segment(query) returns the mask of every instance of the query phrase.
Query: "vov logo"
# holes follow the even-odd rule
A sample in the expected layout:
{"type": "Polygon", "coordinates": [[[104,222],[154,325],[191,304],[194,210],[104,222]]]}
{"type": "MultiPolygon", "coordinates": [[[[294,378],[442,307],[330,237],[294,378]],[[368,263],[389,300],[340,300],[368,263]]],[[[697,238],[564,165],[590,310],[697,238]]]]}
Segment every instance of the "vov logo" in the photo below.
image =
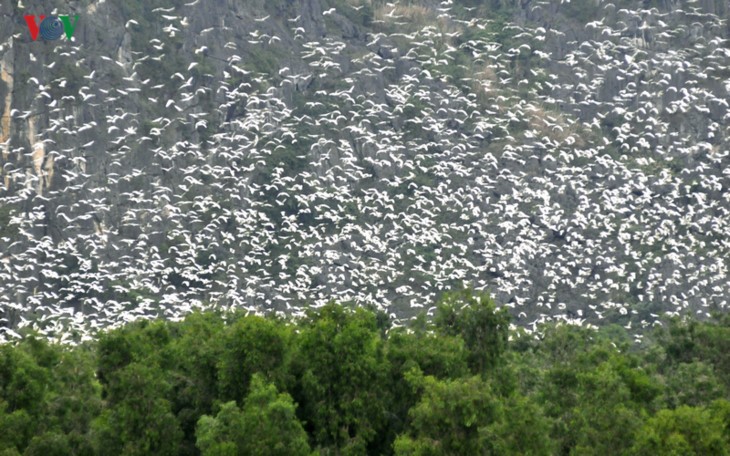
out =
{"type": "Polygon", "coordinates": [[[68,15],[50,16],[39,15],[36,23],[36,16],[30,15],[26,15],[24,18],[27,24],[32,40],[35,41],[40,33],[43,39],[49,41],[57,40],[65,33],[66,37],[70,40],[74,33],[78,20],[79,16],[75,14],[73,23],[68,15]]]}

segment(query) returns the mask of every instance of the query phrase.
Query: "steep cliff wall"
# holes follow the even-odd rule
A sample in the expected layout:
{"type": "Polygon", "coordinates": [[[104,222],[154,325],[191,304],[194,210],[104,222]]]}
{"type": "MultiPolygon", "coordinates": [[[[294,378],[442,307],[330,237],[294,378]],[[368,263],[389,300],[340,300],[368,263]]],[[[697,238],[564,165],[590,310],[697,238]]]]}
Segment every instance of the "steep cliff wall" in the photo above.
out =
{"type": "Polygon", "coordinates": [[[297,312],[332,298],[376,305],[403,319],[422,309],[444,288],[467,285],[492,291],[500,304],[510,307],[520,325],[555,317],[595,324],[609,320],[641,328],[668,312],[706,312],[727,307],[728,229],[728,37],[726,1],[548,1],[376,2],[343,0],[58,2],[41,9],[15,1],[0,5],[0,135],[2,174],[0,193],[0,311],[10,326],[34,326],[51,335],[68,327],[80,333],[146,315],[178,316],[200,306],[297,312]],[[31,41],[23,16],[53,13],[80,16],[73,40],[31,41]]]}

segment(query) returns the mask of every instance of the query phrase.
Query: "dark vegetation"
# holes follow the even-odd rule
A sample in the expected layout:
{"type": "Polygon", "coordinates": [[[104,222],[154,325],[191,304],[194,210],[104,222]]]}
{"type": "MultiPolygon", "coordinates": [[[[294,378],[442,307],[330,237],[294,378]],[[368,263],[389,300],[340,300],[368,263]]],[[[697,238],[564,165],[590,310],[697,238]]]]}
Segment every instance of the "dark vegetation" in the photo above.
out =
{"type": "Polygon", "coordinates": [[[509,316],[485,296],[467,290],[442,296],[431,319],[416,317],[407,328],[393,327],[385,314],[331,303],[294,322],[268,317],[203,313],[189,315],[183,322],[141,321],[102,334],[98,340],[68,349],[28,335],[20,344],[0,346],[0,454],[5,455],[363,455],[368,454],[435,455],[540,454],[727,455],[730,447],[730,318],[726,315],[706,322],[673,320],[647,334],[641,343],[633,343],[622,327],[610,326],[597,330],[574,326],[542,326],[535,335],[509,328],[509,316]]]}

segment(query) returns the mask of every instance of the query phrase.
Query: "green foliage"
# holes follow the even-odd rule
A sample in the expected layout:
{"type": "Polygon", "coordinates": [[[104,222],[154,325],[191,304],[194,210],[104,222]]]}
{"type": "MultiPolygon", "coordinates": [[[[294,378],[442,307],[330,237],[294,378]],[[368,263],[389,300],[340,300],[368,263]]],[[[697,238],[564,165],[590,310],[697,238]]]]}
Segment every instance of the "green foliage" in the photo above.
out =
{"type": "Polygon", "coordinates": [[[0,238],[5,237],[12,238],[18,234],[18,230],[17,226],[10,223],[13,214],[13,210],[12,206],[8,205],[0,205],[0,238]]]}
{"type": "Polygon", "coordinates": [[[215,417],[204,415],[199,419],[196,432],[197,438],[197,445],[203,456],[212,456],[235,455],[239,454],[239,450],[243,445],[246,431],[244,425],[242,415],[234,400],[222,405],[221,409],[215,417]]]}
{"type": "Polygon", "coordinates": [[[251,376],[255,373],[261,373],[269,380],[274,382],[283,387],[285,383],[284,374],[288,360],[289,334],[284,325],[273,320],[255,316],[239,319],[227,329],[223,336],[223,349],[219,365],[219,386],[221,397],[225,400],[235,400],[240,403],[248,392],[251,376]]]}
{"type": "Polygon", "coordinates": [[[125,367],[133,361],[141,361],[151,357],[153,362],[162,355],[160,349],[170,341],[169,327],[163,322],[140,321],[128,326],[123,329],[106,333],[100,337],[98,354],[99,358],[97,375],[101,384],[108,387],[111,382],[111,378],[114,372],[125,367]]]}
{"type": "Polygon", "coordinates": [[[51,370],[53,377],[53,382],[56,386],[46,397],[46,411],[50,424],[49,428],[58,430],[48,435],[46,441],[56,439],[56,434],[64,435],[75,454],[84,454],[90,447],[85,436],[93,419],[102,411],[102,402],[100,397],[101,387],[94,377],[95,364],[92,352],[85,347],[70,351],[62,351],[57,362],[51,370]]]}
{"type": "Polygon", "coordinates": [[[569,424],[572,436],[575,439],[573,453],[586,455],[591,454],[598,455],[610,453],[620,453],[633,439],[642,419],[640,408],[631,399],[631,390],[615,367],[606,362],[591,370],[577,374],[577,403],[569,412],[569,424]]]}
{"type": "Polygon", "coordinates": [[[51,85],[50,93],[54,98],[59,99],[63,96],[77,94],[79,90],[84,84],[84,77],[87,73],[82,66],[78,65],[76,61],[68,60],[63,60],[54,72],[58,77],[54,81],[56,84],[51,85]],[[62,85],[62,81],[66,81],[62,85]]]}
{"type": "Polygon", "coordinates": [[[391,332],[387,340],[385,351],[390,370],[388,389],[392,392],[390,406],[391,415],[388,425],[389,440],[394,440],[396,436],[404,431],[406,427],[408,412],[418,401],[420,393],[409,385],[406,379],[410,372],[414,369],[438,379],[455,378],[466,376],[469,372],[467,361],[468,353],[461,338],[448,336],[438,336],[417,330],[415,336],[402,330],[391,332]]]}
{"type": "Polygon", "coordinates": [[[393,331],[388,338],[387,347],[387,357],[392,367],[403,373],[416,366],[426,375],[430,375],[440,378],[451,378],[465,376],[468,372],[467,360],[468,354],[463,340],[459,337],[446,335],[440,336],[424,333],[413,335],[404,331],[393,331]]]}
{"type": "Polygon", "coordinates": [[[508,335],[509,315],[505,309],[497,310],[495,304],[487,294],[476,294],[471,290],[467,289],[462,291],[444,294],[437,304],[437,313],[435,319],[436,328],[440,333],[452,336],[460,336],[464,341],[470,353],[469,358],[469,365],[475,373],[486,373],[488,369],[496,367],[507,347],[508,335]]]}
{"type": "Polygon", "coordinates": [[[68,439],[65,435],[55,432],[48,432],[34,437],[26,449],[24,453],[25,456],[65,456],[73,453],[69,444],[68,439]]]}
{"type": "Polygon", "coordinates": [[[411,381],[423,390],[422,400],[409,412],[411,420],[411,431],[397,439],[394,445],[396,455],[408,455],[497,454],[494,440],[492,425],[502,419],[504,411],[500,402],[488,383],[477,376],[463,379],[440,381],[430,376],[419,379],[417,375],[411,381]]]}
{"type": "Polygon", "coordinates": [[[553,419],[553,434],[560,436],[558,443],[562,453],[579,454],[619,454],[630,446],[641,423],[654,408],[656,400],[662,393],[661,385],[650,373],[640,367],[640,360],[633,355],[622,353],[612,339],[621,341],[621,336],[608,332],[600,333],[584,328],[572,326],[548,327],[541,341],[534,348],[534,352],[523,355],[526,362],[544,366],[541,370],[543,377],[537,387],[537,393],[545,407],[546,414],[553,419]]]}
{"type": "Polygon", "coordinates": [[[725,388],[730,388],[730,318],[727,314],[706,323],[691,321],[684,322],[676,319],[671,322],[667,331],[660,336],[666,345],[667,365],[697,361],[703,361],[711,364],[719,379],[723,380],[725,388]]]}
{"type": "Polygon", "coordinates": [[[245,454],[293,456],[310,454],[306,433],[295,415],[295,406],[290,395],[286,393],[279,393],[274,385],[265,383],[261,374],[256,374],[252,379],[250,392],[246,399],[243,409],[243,423],[246,430],[246,440],[242,449],[245,454]]]}
{"type": "Polygon", "coordinates": [[[561,454],[580,455],[728,454],[730,445],[730,393],[727,383],[728,316],[706,321],[675,321],[645,337],[641,348],[632,343],[620,326],[597,330],[567,325],[545,325],[535,334],[509,330],[509,318],[488,296],[465,290],[446,294],[437,302],[435,318],[420,317],[404,328],[391,328],[385,314],[371,309],[351,309],[333,303],[311,312],[302,320],[288,321],[237,314],[195,313],[178,323],[142,321],[102,334],[97,342],[66,349],[29,336],[16,345],[0,345],[0,455],[309,455],[453,455],[468,454],[535,455],[561,454]]]}
{"type": "Polygon", "coordinates": [[[714,400],[722,398],[724,389],[712,366],[704,362],[698,361],[688,363],[680,363],[671,367],[666,377],[667,389],[666,393],[667,405],[672,408],[684,405],[691,406],[696,406],[709,403],[714,400]]]}
{"type": "Polygon", "coordinates": [[[341,306],[329,304],[316,313],[312,313],[304,324],[298,337],[294,369],[295,376],[299,379],[294,397],[298,401],[314,441],[319,447],[330,447],[343,454],[366,454],[367,446],[375,442],[378,432],[384,427],[387,396],[381,387],[385,361],[382,352],[382,343],[374,314],[361,309],[351,311],[341,306]]]}
{"type": "Polygon", "coordinates": [[[305,456],[311,453],[307,440],[307,435],[295,414],[295,406],[289,394],[278,392],[275,385],[266,382],[261,374],[255,374],[251,379],[251,387],[242,409],[239,409],[234,401],[224,403],[215,418],[205,415],[198,421],[197,444],[203,456],[218,455],[235,455],[242,454],[264,456],[305,456]]]}
{"type": "Polygon", "coordinates": [[[13,450],[27,454],[88,454],[89,446],[85,436],[88,431],[90,421],[100,412],[99,389],[93,377],[93,359],[90,352],[83,347],[71,352],[48,344],[43,340],[29,337],[17,346],[4,345],[0,347],[0,450],[12,455],[13,450]]]}
{"type": "Polygon", "coordinates": [[[6,402],[9,413],[20,409],[34,414],[42,407],[45,390],[50,381],[50,373],[38,364],[34,358],[24,350],[14,350],[8,345],[0,347],[0,389],[2,393],[2,399],[6,402]]]}
{"type": "Polygon", "coordinates": [[[275,46],[271,46],[264,48],[256,46],[247,47],[247,58],[244,65],[248,70],[266,75],[266,79],[267,83],[274,84],[279,77],[278,72],[280,68],[280,62],[285,55],[283,51],[275,46]]]}
{"type": "Polygon", "coordinates": [[[561,5],[561,13],[567,17],[580,23],[584,24],[596,18],[598,11],[596,7],[591,2],[581,1],[579,2],[567,2],[561,5]]]}
{"type": "Polygon", "coordinates": [[[504,399],[504,419],[494,425],[493,430],[494,434],[499,437],[497,449],[499,454],[540,455],[555,454],[555,443],[550,433],[551,423],[550,419],[546,417],[540,405],[532,398],[515,393],[504,399]]]}
{"type": "Polygon", "coordinates": [[[220,336],[225,328],[222,316],[212,313],[193,313],[182,322],[172,328],[173,342],[167,347],[166,356],[173,361],[170,378],[171,392],[171,407],[177,418],[184,434],[182,455],[184,451],[190,454],[195,454],[195,429],[197,421],[202,415],[211,413],[214,403],[220,396],[218,390],[218,365],[222,350],[220,336]]]}
{"type": "Polygon", "coordinates": [[[92,437],[96,453],[102,455],[117,455],[121,454],[136,455],[152,454],[161,455],[177,455],[183,435],[178,422],[171,410],[170,402],[166,399],[170,386],[164,379],[161,371],[153,366],[136,362],[114,372],[108,399],[110,404],[92,424],[92,437]]]}
{"type": "Polygon", "coordinates": [[[32,437],[36,430],[31,416],[27,411],[23,410],[8,411],[5,403],[0,403],[0,448],[17,450],[19,448],[24,448],[32,437]]]}
{"type": "Polygon", "coordinates": [[[673,410],[661,410],[642,427],[633,446],[631,454],[636,455],[681,455],[685,456],[700,455],[726,455],[730,453],[730,443],[724,423],[704,407],[696,407],[682,406],[673,410]]]}

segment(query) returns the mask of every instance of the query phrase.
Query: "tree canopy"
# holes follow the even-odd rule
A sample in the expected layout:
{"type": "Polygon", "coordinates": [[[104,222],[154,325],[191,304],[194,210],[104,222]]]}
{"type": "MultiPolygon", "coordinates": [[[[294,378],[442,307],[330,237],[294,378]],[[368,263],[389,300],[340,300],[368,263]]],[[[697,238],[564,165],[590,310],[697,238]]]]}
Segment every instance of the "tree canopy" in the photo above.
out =
{"type": "Polygon", "coordinates": [[[633,343],[621,327],[595,329],[561,324],[545,324],[532,334],[509,326],[509,316],[486,295],[467,290],[446,294],[436,303],[433,318],[418,318],[409,326],[394,327],[377,311],[331,303],[297,320],[237,314],[197,313],[180,322],[139,321],[101,335],[100,339],[73,347],[54,345],[30,336],[15,345],[0,345],[0,455],[382,455],[655,455],[730,454],[730,376],[727,346],[730,318],[718,317],[705,321],[673,319],[645,334],[642,343],[633,343]]]}

